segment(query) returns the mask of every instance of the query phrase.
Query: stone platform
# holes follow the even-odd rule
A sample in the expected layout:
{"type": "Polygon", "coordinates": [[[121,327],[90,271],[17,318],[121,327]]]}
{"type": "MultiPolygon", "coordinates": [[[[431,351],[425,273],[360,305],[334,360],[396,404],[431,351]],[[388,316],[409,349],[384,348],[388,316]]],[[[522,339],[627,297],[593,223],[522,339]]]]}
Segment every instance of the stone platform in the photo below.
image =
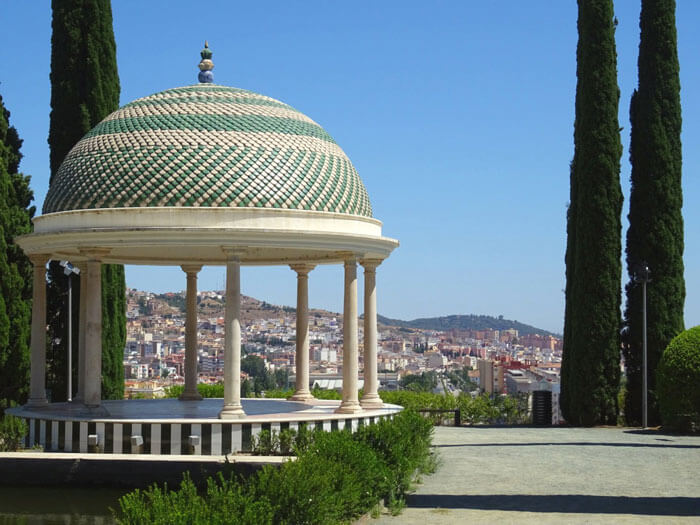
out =
{"type": "Polygon", "coordinates": [[[99,409],[89,409],[78,403],[54,403],[41,408],[15,408],[7,411],[28,421],[29,431],[25,444],[28,448],[38,446],[49,452],[168,455],[209,455],[216,456],[250,451],[254,438],[263,430],[278,432],[287,429],[297,430],[300,425],[326,431],[352,429],[394,416],[402,407],[387,404],[383,408],[362,411],[356,414],[336,414],[340,401],[315,400],[309,404],[276,399],[243,399],[242,404],[247,416],[234,420],[220,420],[218,415],[223,405],[223,399],[205,399],[198,401],[183,401],[174,399],[103,401],[99,409]]]}

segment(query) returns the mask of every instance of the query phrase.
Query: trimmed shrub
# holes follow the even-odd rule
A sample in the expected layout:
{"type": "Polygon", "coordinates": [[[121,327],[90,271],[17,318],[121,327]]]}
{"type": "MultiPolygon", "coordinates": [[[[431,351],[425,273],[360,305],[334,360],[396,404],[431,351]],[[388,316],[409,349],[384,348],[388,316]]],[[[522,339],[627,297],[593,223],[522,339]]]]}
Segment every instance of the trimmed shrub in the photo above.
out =
{"type": "Polygon", "coordinates": [[[18,450],[22,446],[23,438],[27,435],[28,429],[26,421],[24,419],[13,416],[9,414],[5,414],[0,421],[0,452],[10,452],[18,450]]]}
{"type": "Polygon", "coordinates": [[[258,455],[269,456],[279,454],[280,443],[277,431],[261,430],[257,437],[253,436],[252,451],[252,455],[258,455]]]}
{"type": "MultiPolygon", "coordinates": [[[[204,398],[224,398],[224,383],[218,383],[210,384],[204,383],[197,384],[197,389],[200,395],[204,398]]],[[[184,391],[184,385],[174,385],[169,387],[165,388],[165,397],[170,398],[178,398],[184,391]]]]}
{"type": "Polygon", "coordinates": [[[272,507],[266,499],[255,500],[245,485],[227,480],[220,474],[217,479],[209,478],[205,493],[201,495],[187,473],[177,491],[168,490],[167,483],[160,489],[156,484],[144,491],[136,490],[119,499],[121,514],[116,521],[121,524],[184,525],[221,525],[234,523],[242,525],[264,525],[273,523],[272,507]]]}
{"type": "Polygon", "coordinates": [[[700,430],[700,325],[681,333],[672,340],[664,352],[657,368],[657,389],[659,405],[663,423],[671,429],[682,431],[700,430]]]}
{"type": "Polygon", "coordinates": [[[389,481],[388,490],[383,496],[389,506],[399,504],[409,487],[416,470],[425,470],[430,456],[430,446],[432,437],[433,427],[430,422],[413,411],[406,410],[396,415],[392,421],[385,420],[373,425],[363,427],[355,434],[355,438],[369,445],[379,456],[388,467],[391,477],[389,481]]]}
{"type": "Polygon", "coordinates": [[[285,429],[280,431],[279,438],[279,444],[280,454],[285,456],[293,454],[295,439],[296,441],[297,432],[292,429],[285,429]]]}
{"type": "Polygon", "coordinates": [[[296,437],[297,461],[287,461],[279,467],[267,466],[246,481],[220,476],[209,479],[205,490],[200,493],[187,475],[178,491],[154,486],[145,491],[135,491],[121,498],[118,522],[124,524],[205,524],[239,523],[244,524],[321,524],[346,523],[369,511],[383,498],[392,509],[399,508],[415,472],[430,466],[430,439],[432,428],[429,422],[417,414],[405,410],[393,418],[360,429],[357,433],[312,431],[301,425],[296,437]]]}
{"type": "Polygon", "coordinates": [[[300,423],[294,440],[294,444],[293,448],[296,455],[300,455],[306,451],[313,442],[315,435],[318,431],[311,427],[305,423],[300,423]]]}
{"type": "Polygon", "coordinates": [[[386,467],[382,464],[377,455],[366,445],[353,439],[348,432],[322,433],[316,434],[314,442],[298,460],[286,463],[283,468],[265,467],[251,485],[251,489],[257,499],[267,499],[273,507],[275,523],[294,525],[303,523],[318,524],[345,522],[364,513],[378,502],[385,488],[387,478],[386,467]]]}

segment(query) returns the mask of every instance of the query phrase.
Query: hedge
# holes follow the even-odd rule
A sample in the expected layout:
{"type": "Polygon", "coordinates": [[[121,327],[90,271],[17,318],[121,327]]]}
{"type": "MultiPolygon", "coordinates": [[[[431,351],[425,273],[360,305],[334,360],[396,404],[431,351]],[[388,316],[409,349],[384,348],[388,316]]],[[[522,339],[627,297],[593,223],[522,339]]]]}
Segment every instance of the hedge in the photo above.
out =
{"type": "Polygon", "coordinates": [[[664,352],[657,368],[657,390],[659,406],[664,426],[674,430],[687,431],[700,430],[700,325],[683,332],[671,340],[664,352]]]}
{"type": "Polygon", "coordinates": [[[431,454],[432,424],[413,411],[403,411],[390,420],[363,427],[353,434],[348,431],[307,433],[305,447],[296,444],[297,459],[278,466],[267,466],[247,479],[221,476],[209,479],[206,487],[199,492],[187,475],[177,491],[155,485],[144,491],[136,490],[120,498],[120,513],[115,516],[120,524],[293,524],[327,524],[348,522],[371,510],[382,500],[392,509],[400,509],[415,472],[429,472],[434,465],[431,454]]]}

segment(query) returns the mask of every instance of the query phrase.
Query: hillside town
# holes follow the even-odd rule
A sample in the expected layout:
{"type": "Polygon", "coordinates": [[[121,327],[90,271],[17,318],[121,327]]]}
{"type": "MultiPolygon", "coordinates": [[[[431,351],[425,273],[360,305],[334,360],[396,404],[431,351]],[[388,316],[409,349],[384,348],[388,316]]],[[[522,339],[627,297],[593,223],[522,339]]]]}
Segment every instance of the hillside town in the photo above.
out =
{"type": "MultiPolygon", "coordinates": [[[[558,399],[562,341],[551,335],[521,334],[515,329],[454,330],[440,331],[380,325],[378,337],[378,364],[380,389],[397,389],[401,379],[409,375],[430,372],[441,374],[454,370],[468,369],[469,379],[483,392],[491,394],[513,394],[544,390],[553,391],[553,401],[558,399]]],[[[184,384],[185,326],[185,292],[160,294],[130,289],[127,293],[127,341],[124,357],[127,397],[160,397],[165,387],[184,384]]],[[[242,343],[245,354],[259,356],[269,371],[287,370],[290,385],[294,381],[296,327],[294,308],[277,306],[245,296],[242,300],[242,343]]],[[[342,385],[342,315],[322,310],[312,310],[310,317],[310,388],[340,389],[342,385]]],[[[223,380],[224,297],[222,291],[200,291],[198,295],[198,366],[200,383],[217,383],[223,380]]],[[[364,339],[360,322],[360,346],[364,339]]],[[[360,375],[362,371],[362,357],[360,357],[360,375]]]]}

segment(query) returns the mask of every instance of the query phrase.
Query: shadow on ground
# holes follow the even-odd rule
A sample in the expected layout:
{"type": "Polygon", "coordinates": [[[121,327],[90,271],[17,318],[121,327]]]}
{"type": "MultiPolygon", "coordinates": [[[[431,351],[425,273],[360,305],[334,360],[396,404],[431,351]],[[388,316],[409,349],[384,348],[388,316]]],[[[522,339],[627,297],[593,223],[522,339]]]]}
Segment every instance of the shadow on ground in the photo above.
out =
{"type": "Polygon", "coordinates": [[[627,497],[580,495],[529,495],[525,494],[469,495],[413,494],[407,498],[407,507],[419,508],[469,509],[480,510],[534,512],[549,513],[622,514],[672,516],[700,516],[700,498],[680,497],[627,497]]]}
{"type": "Polygon", "coordinates": [[[619,447],[665,448],[700,449],[700,445],[667,444],[635,443],[593,442],[530,442],[514,443],[510,442],[508,443],[472,443],[450,444],[444,444],[434,445],[435,448],[472,447],[506,447],[539,446],[575,446],[579,447],[586,446],[619,447]]]}

